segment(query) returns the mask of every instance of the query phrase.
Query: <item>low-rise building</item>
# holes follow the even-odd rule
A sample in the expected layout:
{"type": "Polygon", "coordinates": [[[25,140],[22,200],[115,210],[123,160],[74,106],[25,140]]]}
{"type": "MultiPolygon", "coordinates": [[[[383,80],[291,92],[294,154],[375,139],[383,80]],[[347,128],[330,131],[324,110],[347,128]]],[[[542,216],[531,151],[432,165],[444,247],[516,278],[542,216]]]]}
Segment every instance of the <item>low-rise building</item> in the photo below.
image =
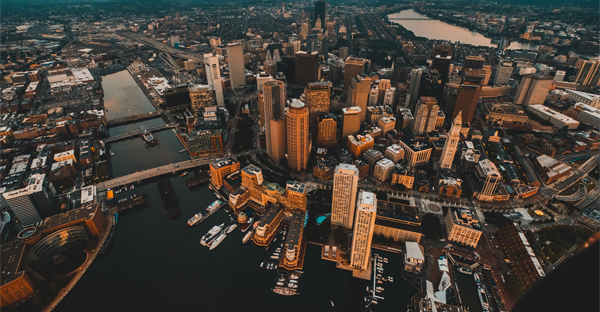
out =
{"type": "Polygon", "coordinates": [[[400,145],[396,144],[394,144],[387,147],[385,152],[384,155],[385,157],[395,163],[396,163],[401,160],[404,159],[404,154],[405,154],[403,149],[400,145]]]}
{"type": "Polygon", "coordinates": [[[373,176],[379,180],[384,182],[386,181],[391,177],[395,167],[393,162],[390,160],[386,158],[384,158],[377,162],[375,166],[373,176]]]}
{"type": "Polygon", "coordinates": [[[565,115],[557,112],[543,105],[531,105],[527,106],[527,110],[533,114],[541,119],[549,122],[555,126],[561,129],[568,128],[566,129],[572,130],[576,129],[579,125],[579,121],[565,115]]]}
{"type": "Polygon", "coordinates": [[[470,247],[475,248],[477,245],[482,233],[482,227],[475,211],[465,208],[449,207],[445,218],[445,222],[448,240],[470,247]]]}
{"type": "Polygon", "coordinates": [[[420,274],[421,271],[424,265],[425,260],[424,255],[424,248],[419,243],[411,241],[405,241],[404,264],[404,270],[411,273],[416,274],[420,274]]]}
{"type": "Polygon", "coordinates": [[[368,135],[357,135],[356,137],[352,135],[348,136],[347,147],[350,152],[355,159],[360,157],[368,150],[373,148],[374,144],[374,140],[371,135],[367,134],[368,135]]]}
{"type": "Polygon", "coordinates": [[[555,159],[549,156],[545,155],[540,155],[534,160],[534,165],[544,180],[545,184],[550,184],[561,178],[566,176],[570,174],[572,170],[570,166],[555,159]]]}
{"type": "Polygon", "coordinates": [[[430,159],[432,152],[432,147],[426,143],[420,141],[416,141],[412,140],[404,142],[403,140],[399,140],[399,145],[404,149],[405,153],[404,159],[408,161],[408,166],[414,167],[428,163],[430,159]]]}

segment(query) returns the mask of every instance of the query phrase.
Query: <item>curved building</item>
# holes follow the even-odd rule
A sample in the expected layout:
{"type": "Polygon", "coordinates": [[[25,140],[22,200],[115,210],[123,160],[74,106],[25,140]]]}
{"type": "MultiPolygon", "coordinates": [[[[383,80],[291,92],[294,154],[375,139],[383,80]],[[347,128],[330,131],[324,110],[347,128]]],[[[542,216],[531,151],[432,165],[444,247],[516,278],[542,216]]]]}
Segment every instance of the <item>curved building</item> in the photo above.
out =
{"type": "Polygon", "coordinates": [[[290,102],[286,113],[287,133],[287,149],[288,165],[290,169],[298,172],[306,169],[311,148],[311,144],[309,136],[309,112],[306,106],[301,100],[294,99],[290,102]]]}
{"type": "Polygon", "coordinates": [[[72,247],[80,245],[86,245],[89,241],[89,236],[84,226],[80,225],[66,228],[55,232],[40,241],[32,248],[27,256],[26,262],[32,270],[42,270],[45,268],[55,255],[62,253],[72,247]]]}

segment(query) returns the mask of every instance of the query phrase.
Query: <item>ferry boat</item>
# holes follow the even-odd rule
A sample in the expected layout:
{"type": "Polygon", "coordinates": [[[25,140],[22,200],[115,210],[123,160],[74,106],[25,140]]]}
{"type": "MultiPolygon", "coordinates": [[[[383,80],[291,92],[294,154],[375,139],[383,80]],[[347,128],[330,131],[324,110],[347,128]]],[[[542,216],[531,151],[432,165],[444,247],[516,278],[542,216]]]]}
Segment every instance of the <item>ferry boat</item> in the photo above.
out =
{"type": "Polygon", "coordinates": [[[489,303],[488,303],[486,294],[484,289],[478,286],[478,293],[481,305],[482,305],[482,308],[486,308],[489,307],[489,303]]]}
{"type": "Polygon", "coordinates": [[[252,230],[246,234],[242,240],[243,244],[247,243],[250,239],[254,233],[254,230],[252,230]]]}
{"type": "Polygon", "coordinates": [[[203,236],[201,240],[201,244],[205,246],[209,246],[210,242],[221,232],[224,226],[224,223],[220,224],[222,225],[217,226],[213,226],[206,235],[203,236]]]}
{"type": "Polygon", "coordinates": [[[186,171],[184,172],[179,176],[182,178],[188,175],[189,172],[186,171]]]}
{"type": "Polygon", "coordinates": [[[158,142],[151,133],[147,130],[143,130],[141,136],[142,134],[142,137],[146,143],[147,146],[153,146],[157,144],[158,144],[158,142]]]}
{"type": "Polygon", "coordinates": [[[235,230],[236,227],[237,229],[237,224],[233,223],[235,224],[230,225],[227,229],[226,233],[229,234],[235,230]]]}
{"type": "Polygon", "coordinates": [[[211,204],[207,207],[207,211],[212,212],[219,208],[223,205],[223,201],[219,200],[217,200],[211,204]]]}
{"type": "Polygon", "coordinates": [[[221,234],[212,242],[210,247],[209,250],[213,250],[214,249],[226,238],[226,234],[221,234]]]}
{"type": "Polygon", "coordinates": [[[298,295],[299,293],[292,289],[284,287],[276,287],[272,290],[277,294],[278,294],[286,296],[298,295]]]}
{"type": "Polygon", "coordinates": [[[247,221],[247,222],[242,225],[241,228],[242,232],[246,232],[249,228],[250,229],[254,219],[252,218],[254,217],[250,217],[247,221]]]}
{"type": "Polygon", "coordinates": [[[188,226],[193,226],[199,224],[202,219],[202,215],[201,213],[197,213],[191,218],[187,221],[188,226]]]}
{"type": "Polygon", "coordinates": [[[473,273],[471,269],[462,267],[460,267],[459,266],[458,271],[464,274],[472,275],[471,274],[473,273]]]}

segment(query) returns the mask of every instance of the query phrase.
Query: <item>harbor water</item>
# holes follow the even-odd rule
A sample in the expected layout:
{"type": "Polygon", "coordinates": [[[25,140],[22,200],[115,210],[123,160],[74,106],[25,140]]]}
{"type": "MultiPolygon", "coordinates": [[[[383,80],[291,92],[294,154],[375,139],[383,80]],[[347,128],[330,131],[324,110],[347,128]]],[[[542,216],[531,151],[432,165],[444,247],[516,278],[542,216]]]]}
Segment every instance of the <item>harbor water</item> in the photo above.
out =
{"type": "Polygon", "coordinates": [[[156,111],[152,104],[148,99],[127,70],[123,70],[116,73],[104,76],[102,80],[102,84],[104,92],[104,104],[107,111],[106,113],[108,121],[134,115],[156,111]]]}
{"type": "MultiPolygon", "coordinates": [[[[171,176],[171,182],[178,201],[178,207],[165,207],[159,193],[156,181],[116,194],[117,200],[137,194],[148,194],[149,207],[119,215],[116,234],[107,251],[96,259],[79,282],[56,308],[56,312],[79,311],[84,307],[86,311],[314,311],[336,310],[341,311],[364,311],[365,288],[373,282],[352,278],[351,272],[335,268],[335,263],[320,259],[321,247],[308,243],[302,275],[299,281],[298,295],[287,297],[273,293],[277,276],[276,271],[261,268],[260,263],[269,259],[273,251],[283,241],[280,234],[269,251],[261,251],[250,243],[242,245],[243,233],[237,228],[215,249],[211,251],[200,244],[201,237],[215,225],[232,222],[226,209],[221,209],[196,227],[187,226],[188,219],[198,212],[205,213],[207,206],[217,199],[207,185],[190,192],[184,181],[194,175],[190,173],[187,177],[171,176]],[[181,214],[178,218],[169,219],[168,210],[179,209],[181,214]]],[[[171,130],[158,132],[159,146],[145,148],[141,138],[111,144],[113,176],[118,176],[164,164],[188,159],[187,153],[178,153],[183,148],[171,130]]],[[[402,279],[400,261],[397,254],[377,251],[390,261],[385,267],[385,276],[393,276],[394,283],[384,283],[386,298],[376,310],[386,311],[388,307],[403,311],[417,291],[402,279]]],[[[114,135],[132,130],[140,124],[111,128],[109,134],[114,135]]],[[[140,123],[150,127],[156,120],[150,120],[140,123]]],[[[110,74],[103,80],[112,79],[110,74]]]]}
{"type": "MultiPolygon", "coordinates": [[[[497,44],[493,43],[491,39],[486,37],[479,33],[462,27],[453,25],[437,20],[390,20],[393,22],[401,25],[412,32],[417,36],[424,37],[433,40],[447,40],[453,43],[458,42],[479,46],[497,47],[497,44]]],[[[429,18],[426,16],[418,13],[413,10],[404,10],[400,12],[388,15],[388,18],[429,18]]],[[[513,50],[526,49],[537,49],[537,45],[513,41],[508,48],[513,50]]]]}

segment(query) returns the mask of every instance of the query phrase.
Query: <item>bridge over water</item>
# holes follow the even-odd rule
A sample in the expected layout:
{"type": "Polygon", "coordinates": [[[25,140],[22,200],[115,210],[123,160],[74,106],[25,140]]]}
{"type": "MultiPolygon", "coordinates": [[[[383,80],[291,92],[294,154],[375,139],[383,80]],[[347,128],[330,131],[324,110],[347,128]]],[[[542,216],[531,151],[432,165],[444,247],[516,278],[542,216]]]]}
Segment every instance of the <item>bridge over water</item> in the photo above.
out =
{"type": "Polygon", "coordinates": [[[106,122],[106,127],[111,127],[128,124],[128,123],[132,123],[147,120],[157,118],[162,116],[162,114],[158,112],[148,112],[150,113],[132,115],[127,117],[116,119],[106,122]]]}
{"type": "MultiPolygon", "coordinates": [[[[137,136],[141,136],[142,130],[135,130],[130,132],[119,135],[113,137],[107,138],[102,141],[105,143],[111,143],[116,142],[122,140],[129,139],[137,136]]],[[[159,126],[151,128],[145,129],[151,132],[159,131],[171,128],[175,128],[175,125],[161,125],[163,126],[159,126]]]]}

